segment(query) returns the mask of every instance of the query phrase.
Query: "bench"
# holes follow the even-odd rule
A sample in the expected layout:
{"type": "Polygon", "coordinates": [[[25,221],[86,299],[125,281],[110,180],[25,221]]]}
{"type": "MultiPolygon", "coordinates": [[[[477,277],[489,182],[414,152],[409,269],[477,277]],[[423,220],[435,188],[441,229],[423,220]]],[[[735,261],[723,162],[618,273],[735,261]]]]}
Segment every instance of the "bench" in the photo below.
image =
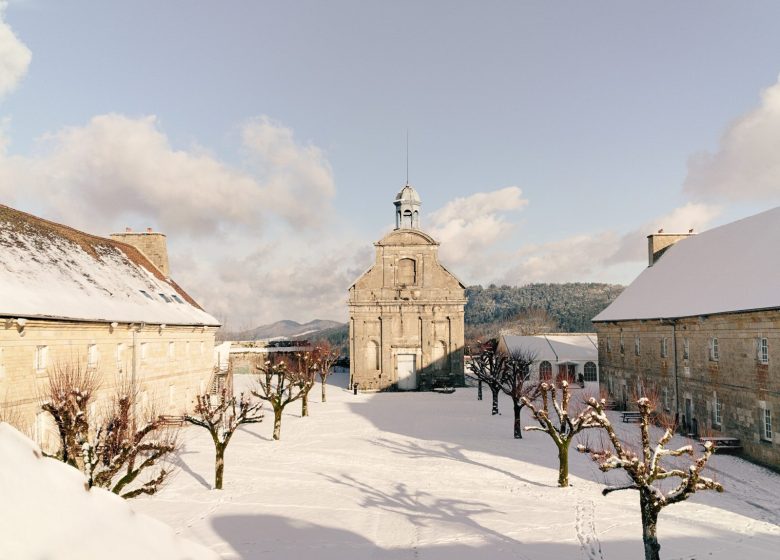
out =
{"type": "Polygon", "coordinates": [[[640,412],[636,411],[625,411],[621,413],[622,417],[622,421],[625,423],[638,423],[642,421],[642,416],[640,412]]]}
{"type": "Polygon", "coordinates": [[[162,424],[168,426],[183,426],[185,423],[184,416],[166,415],[162,415],[158,418],[160,418],[162,424]]]}
{"type": "Polygon", "coordinates": [[[743,447],[739,438],[731,437],[701,437],[700,440],[703,447],[708,442],[710,442],[714,451],[726,453],[731,452],[737,452],[741,451],[743,447]]]}

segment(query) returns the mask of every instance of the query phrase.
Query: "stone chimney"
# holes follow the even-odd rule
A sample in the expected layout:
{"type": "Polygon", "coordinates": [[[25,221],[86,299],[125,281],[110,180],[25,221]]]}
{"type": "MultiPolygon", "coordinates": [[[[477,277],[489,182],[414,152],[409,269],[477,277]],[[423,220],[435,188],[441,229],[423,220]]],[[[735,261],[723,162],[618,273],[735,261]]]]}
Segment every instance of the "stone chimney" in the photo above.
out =
{"type": "Polygon", "coordinates": [[[166,235],[161,233],[154,232],[152,228],[147,228],[146,232],[134,232],[128,227],[125,232],[111,234],[109,238],[125,243],[134,247],[140,251],[145,257],[155,265],[166,278],[170,277],[170,271],[167,250],[166,235]]]}
{"type": "Polygon", "coordinates": [[[687,233],[664,233],[662,228],[655,234],[647,235],[648,241],[648,266],[651,266],[660,259],[664,252],[670,247],[679,241],[695,234],[692,229],[687,233]]]}

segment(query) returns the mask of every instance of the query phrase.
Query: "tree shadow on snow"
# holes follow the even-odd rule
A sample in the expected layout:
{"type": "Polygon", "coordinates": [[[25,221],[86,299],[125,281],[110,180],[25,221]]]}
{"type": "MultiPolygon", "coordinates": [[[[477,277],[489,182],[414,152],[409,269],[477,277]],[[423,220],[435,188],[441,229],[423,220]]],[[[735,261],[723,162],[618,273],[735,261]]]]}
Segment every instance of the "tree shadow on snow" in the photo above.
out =
{"type": "Polygon", "coordinates": [[[196,481],[206,489],[211,489],[212,487],[206,479],[201,475],[193,470],[182,457],[186,455],[197,455],[201,452],[195,451],[187,451],[185,447],[176,453],[176,460],[174,464],[180,468],[184,472],[191,476],[196,481]]]}

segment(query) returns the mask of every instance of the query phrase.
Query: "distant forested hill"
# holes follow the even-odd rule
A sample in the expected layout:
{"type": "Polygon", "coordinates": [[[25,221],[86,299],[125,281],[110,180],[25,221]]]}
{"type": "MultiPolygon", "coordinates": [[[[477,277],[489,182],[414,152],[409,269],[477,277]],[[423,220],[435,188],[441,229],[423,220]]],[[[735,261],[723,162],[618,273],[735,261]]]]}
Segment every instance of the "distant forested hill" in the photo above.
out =
{"type": "Polygon", "coordinates": [[[490,285],[487,289],[480,286],[469,286],[466,291],[468,302],[465,309],[465,323],[470,327],[487,326],[511,321],[519,315],[534,309],[542,309],[555,321],[559,332],[589,332],[593,330],[591,319],[609,305],[623,290],[625,286],[597,283],[568,283],[564,284],[531,284],[520,287],[490,285]]]}

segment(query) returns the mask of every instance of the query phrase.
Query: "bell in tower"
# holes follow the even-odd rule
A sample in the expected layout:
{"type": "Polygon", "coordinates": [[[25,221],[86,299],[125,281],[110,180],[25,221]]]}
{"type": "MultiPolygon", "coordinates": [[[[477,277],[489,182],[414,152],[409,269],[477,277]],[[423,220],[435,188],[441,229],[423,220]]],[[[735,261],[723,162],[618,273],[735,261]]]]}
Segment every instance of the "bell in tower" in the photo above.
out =
{"type": "Polygon", "coordinates": [[[421,204],[420,197],[414,188],[408,184],[401,189],[397,195],[394,202],[396,209],[396,229],[419,229],[419,212],[421,204]]]}

